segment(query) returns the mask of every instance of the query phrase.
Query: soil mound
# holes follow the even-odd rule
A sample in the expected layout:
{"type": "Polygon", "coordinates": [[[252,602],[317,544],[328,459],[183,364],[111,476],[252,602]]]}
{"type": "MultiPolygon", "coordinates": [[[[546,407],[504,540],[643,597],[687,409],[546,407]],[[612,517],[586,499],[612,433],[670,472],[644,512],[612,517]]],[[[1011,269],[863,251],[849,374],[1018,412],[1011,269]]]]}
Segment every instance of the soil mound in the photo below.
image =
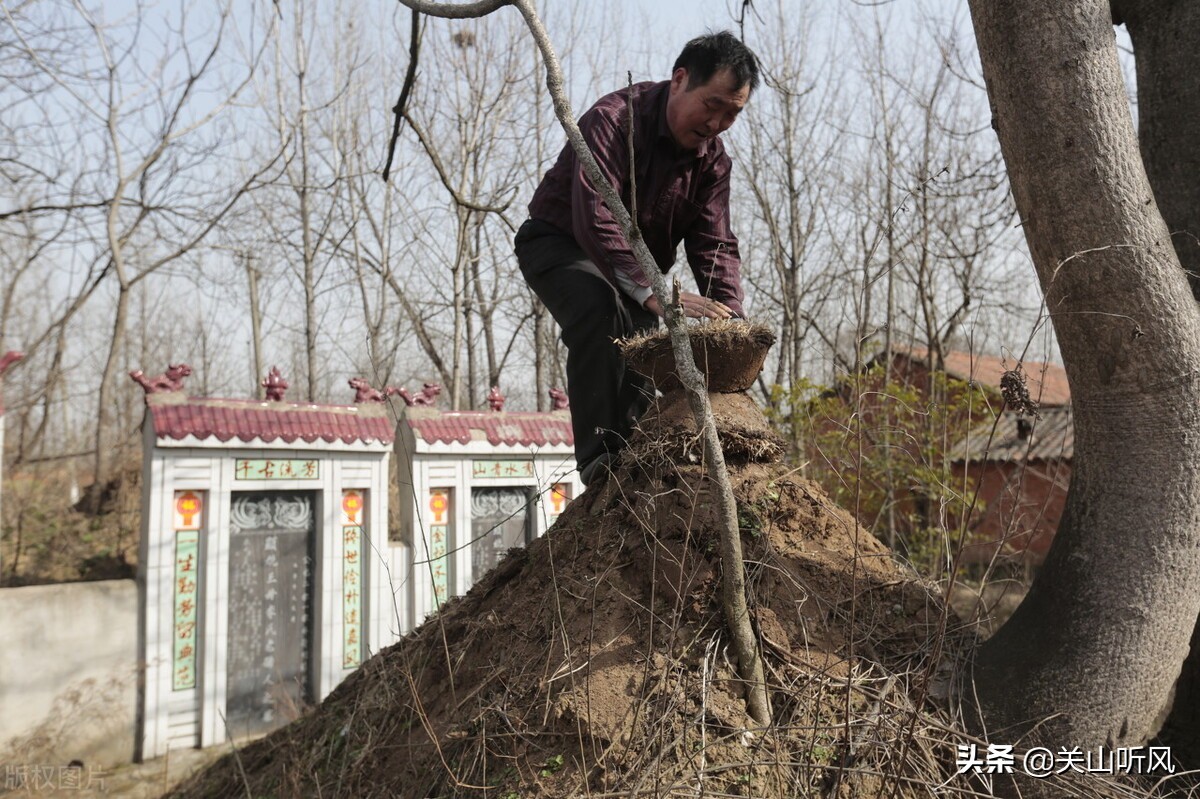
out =
{"type": "Polygon", "coordinates": [[[731,468],[745,542],[752,607],[773,688],[775,723],[768,731],[751,727],[720,614],[718,542],[710,487],[700,468],[631,458],[573,503],[546,537],[510,555],[466,596],[452,602],[399,644],[376,655],[308,716],[227,758],[174,794],[180,797],[480,797],[667,796],[701,787],[713,795],[796,797],[818,791],[847,796],[883,788],[879,774],[898,775],[901,796],[911,795],[903,780],[953,774],[953,748],[935,755],[911,694],[929,687],[938,654],[929,644],[944,617],[941,601],[817,488],[783,466],[754,464],[731,468]]]}
{"type": "MultiPolygon", "coordinates": [[[[695,362],[707,379],[709,390],[715,392],[741,392],[751,388],[761,371],[768,351],[776,340],[773,331],[764,324],[751,324],[738,320],[718,320],[695,325],[688,332],[695,362]]],[[[661,330],[624,341],[622,345],[623,355],[634,369],[650,378],[659,390],[667,392],[680,385],[676,372],[674,349],[668,335],[661,330]]]]}

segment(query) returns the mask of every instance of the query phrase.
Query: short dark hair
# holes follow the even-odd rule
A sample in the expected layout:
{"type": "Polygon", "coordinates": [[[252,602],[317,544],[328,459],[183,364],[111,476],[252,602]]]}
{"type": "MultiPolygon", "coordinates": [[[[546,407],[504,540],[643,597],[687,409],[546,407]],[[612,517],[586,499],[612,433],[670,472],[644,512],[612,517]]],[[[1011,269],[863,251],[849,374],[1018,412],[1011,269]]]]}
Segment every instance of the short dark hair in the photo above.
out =
{"type": "Polygon", "coordinates": [[[672,73],[681,67],[688,71],[688,90],[706,84],[715,73],[723,69],[729,69],[736,81],[738,89],[748,84],[752,94],[759,84],[759,69],[757,57],[744,43],[728,31],[713,32],[693,39],[687,43],[674,64],[672,73]]]}

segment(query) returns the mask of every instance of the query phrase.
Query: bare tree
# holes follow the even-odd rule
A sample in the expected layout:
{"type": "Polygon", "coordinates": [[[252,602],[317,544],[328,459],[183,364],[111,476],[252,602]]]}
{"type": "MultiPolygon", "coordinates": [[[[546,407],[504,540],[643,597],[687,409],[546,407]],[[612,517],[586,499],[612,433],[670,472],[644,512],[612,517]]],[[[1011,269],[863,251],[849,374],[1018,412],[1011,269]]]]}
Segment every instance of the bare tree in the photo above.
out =
{"type": "Polygon", "coordinates": [[[261,399],[265,398],[265,388],[259,383],[265,374],[265,367],[263,359],[262,318],[262,309],[259,298],[259,274],[253,259],[247,252],[243,256],[248,286],[248,292],[247,297],[251,324],[252,348],[252,379],[251,386],[254,395],[261,399]]]}
{"type": "Polygon", "coordinates": [[[43,218],[69,213],[82,256],[90,261],[87,276],[52,326],[30,348],[35,349],[48,340],[104,286],[115,281],[115,297],[98,393],[93,485],[89,497],[92,507],[109,475],[112,463],[129,438],[112,425],[116,379],[125,361],[132,291],[143,281],[198,248],[258,176],[230,182],[214,181],[203,173],[219,155],[224,142],[212,124],[245,85],[245,79],[214,100],[212,92],[221,91],[229,76],[217,74],[216,62],[224,47],[232,13],[226,5],[204,30],[182,8],[177,15],[152,19],[141,11],[126,22],[110,25],[78,5],[60,20],[7,16],[22,58],[47,83],[53,105],[80,121],[74,139],[84,157],[71,160],[80,172],[67,175],[68,194],[62,199],[36,201],[4,213],[43,218]],[[53,51],[59,46],[63,29],[71,30],[79,47],[71,62],[43,59],[43,43],[53,51]],[[147,55],[141,36],[153,25],[165,39],[162,53],[147,55]]]}
{"type": "Polygon", "coordinates": [[[309,401],[319,398],[322,390],[322,365],[320,331],[325,318],[319,296],[322,291],[335,291],[337,266],[336,248],[346,234],[340,224],[339,203],[346,201],[346,164],[335,144],[336,133],[332,131],[338,103],[342,101],[362,63],[352,28],[352,16],[328,24],[321,4],[301,3],[288,6],[286,12],[276,5],[264,13],[281,18],[269,43],[272,69],[260,75],[257,92],[286,165],[272,189],[255,195],[258,218],[270,235],[270,256],[293,274],[301,296],[300,335],[296,381],[309,401]],[[349,33],[343,45],[342,32],[349,33]]]}
{"type": "Polygon", "coordinates": [[[765,88],[755,98],[754,114],[748,115],[743,138],[750,140],[744,169],[755,215],[749,238],[755,246],[747,247],[748,282],[754,293],[756,315],[770,320],[781,338],[773,356],[777,359],[771,383],[783,387],[803,378],[806,342],[837,285],[815,257],[828,226],[827,207],[831,200],[839,138],[823,134],[829,130],[842,82],[832,74],[833,64],[814,64],[803,27],[790,24],[788,11],[780,1],[759,10],[762,40],[757,47],[765,68],[765,88]]]}
{"type": "Polygon", "coordinates": [[[350,289],[354,297],[345,304],[361,307],[360,328],[353,332],[343,357],[372,379],[374,385],[385,385],[398,378],[399,369],[412,367],[411,350],[406,344],[415,335],[424,351],[430,352],[440,379],[444,375],[438,348],[432,343],[414,284],[419,281],[404,280],[404,272],[414,268],[414,242],[425,229],[403,213],[402,195],[407,192],[419,193],[424,184],[414,174],[411,153],[405,153],[395,165],[396,185],[380,183],[377,176],[378,145],[373,125],[363,123],[363,112],[384,87],[374,81],[354,80],[334,105],[334,143],[345,166],[346,189],[338,204],[342,228],[348,232],[338,243],[338,255],[348,268],[350,289]]]}
{"type": "MultiPolygon", "coordinates": [[[[498,384],[502,358],[499,352],[495,319],[498,305],[516,298],[511,270],[503,276],[494,259],[484,262],[490,222],[498,221],[506,237],[517,229],[509,213],[516,192],[518,177],[513,157],[500,157],[499,150],[519,126],[514,113],[519,91],[519,75],[528,67],[513,24],[501,29],[458,22],[455,27],[437,26],[435,35],[425,37],[431,81],[423,82],[404,118],[450,198],[452,250],[441,257],[449,264],[449,281],[432,275],[435,302],[451,311],[452,328],[449,343],[449,391],[451,408],[469,407],[481,401],[486,389],[476,370],[479,366],[478,345],[482,338],[487,385],[498,384]]],[[[511,269],[511,257],[502,261],[511,269]]]]}

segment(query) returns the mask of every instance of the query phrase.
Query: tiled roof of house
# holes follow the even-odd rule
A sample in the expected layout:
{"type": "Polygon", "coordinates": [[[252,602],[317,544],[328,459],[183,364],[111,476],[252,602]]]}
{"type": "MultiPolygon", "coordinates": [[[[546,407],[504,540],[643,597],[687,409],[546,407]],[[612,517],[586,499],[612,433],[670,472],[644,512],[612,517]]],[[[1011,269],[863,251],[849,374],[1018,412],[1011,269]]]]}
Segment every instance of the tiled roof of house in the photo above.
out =
{"type": "MultiPolygon", "coordinates": [[[[944,371],[951,376],[961,380],[973,380],[998,391],[1000,387],[1000,378],[1006,371],[1016,368],[1017,358],[983,355],[955,350],[946,350],[944,354],[944,371]]],[[[1070,390],[1065,370],[1057,364],[1025,361],[1021,363],[1030,395],[1041,407],[1070,405],[1070,390]]],[[[892,345],[892,351],[899,357],[906,357],[916,361],[923,361],[929,356],[926,348],[892,345]]]]}
{"type": "Polygon", "coordinates": [[[1045,407],[1040,412],[1040,418],[1032,419],[1008,412],[1001,415],[993,430],[991,422],[973,430],[969,438],[961,442],[952,450],[956,461],[1026,462],[1073,459],[1073,424],[1069,407],[1045,407]]]}
{"type": "Polygon", "coordinates": [[[486,441],[492,445],[527,446],[551,446],[558,445],[573,446],[574,441],[569,412],[562,411],[545,413],[531,412],[497,412],[485,411],[463,412],[444,412],[422,409],[410,409],[402,419],[425,443],[465,444],[475,441],[486,441]]]}
{"type": "Polygon", "coordinates": [[[391,443],[394,439],[394,424],[384,404],[371,403],[355,406],[329,405],[236,399],[191,398],[179,393],[147,394],[148,411],[157,438],[181,440],[189,436],[202,440],[212,438],[225,442],[235,439],[248,443],[257,440],[268,444],[277,440],[286,443],[300,442],[391,443]]]}

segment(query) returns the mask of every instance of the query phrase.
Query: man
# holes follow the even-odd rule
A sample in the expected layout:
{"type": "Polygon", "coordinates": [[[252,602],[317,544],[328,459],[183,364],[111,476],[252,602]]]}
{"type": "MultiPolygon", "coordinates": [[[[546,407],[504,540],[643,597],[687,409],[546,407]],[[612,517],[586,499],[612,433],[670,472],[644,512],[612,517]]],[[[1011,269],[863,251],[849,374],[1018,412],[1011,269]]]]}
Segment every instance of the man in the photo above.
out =
{"type": "MultiPolygon", "coordinates": [[[[627,369],[614,342],[618,339],[656,328],[663,310],[615,221],[587,177],[568,142],[529,203],[530,218],[519,230],[514,244],[523,276],[557,320],[568,352],[567,377],[577,462],[584,485],[594,481],[624,444],[634,422],[648,406],[651,389],[643,378],[627,369]]],[[[681,299],[687,317],[725,319],[743,316],[739,252],[729,223],[730,161],[718,136],[732,125],[758,83],[757,59],[750,50],[728,31],[692,39],[677,59],[669,81],[633,85],[634,145],[638,222],[645,243],[664,274],[673,264],[681,240],[701,294],[683,293],[681,299]]],[[[630,208],[628,87],[603,97],[579,119],[579,126],[603,172],[630,208]]]]}

